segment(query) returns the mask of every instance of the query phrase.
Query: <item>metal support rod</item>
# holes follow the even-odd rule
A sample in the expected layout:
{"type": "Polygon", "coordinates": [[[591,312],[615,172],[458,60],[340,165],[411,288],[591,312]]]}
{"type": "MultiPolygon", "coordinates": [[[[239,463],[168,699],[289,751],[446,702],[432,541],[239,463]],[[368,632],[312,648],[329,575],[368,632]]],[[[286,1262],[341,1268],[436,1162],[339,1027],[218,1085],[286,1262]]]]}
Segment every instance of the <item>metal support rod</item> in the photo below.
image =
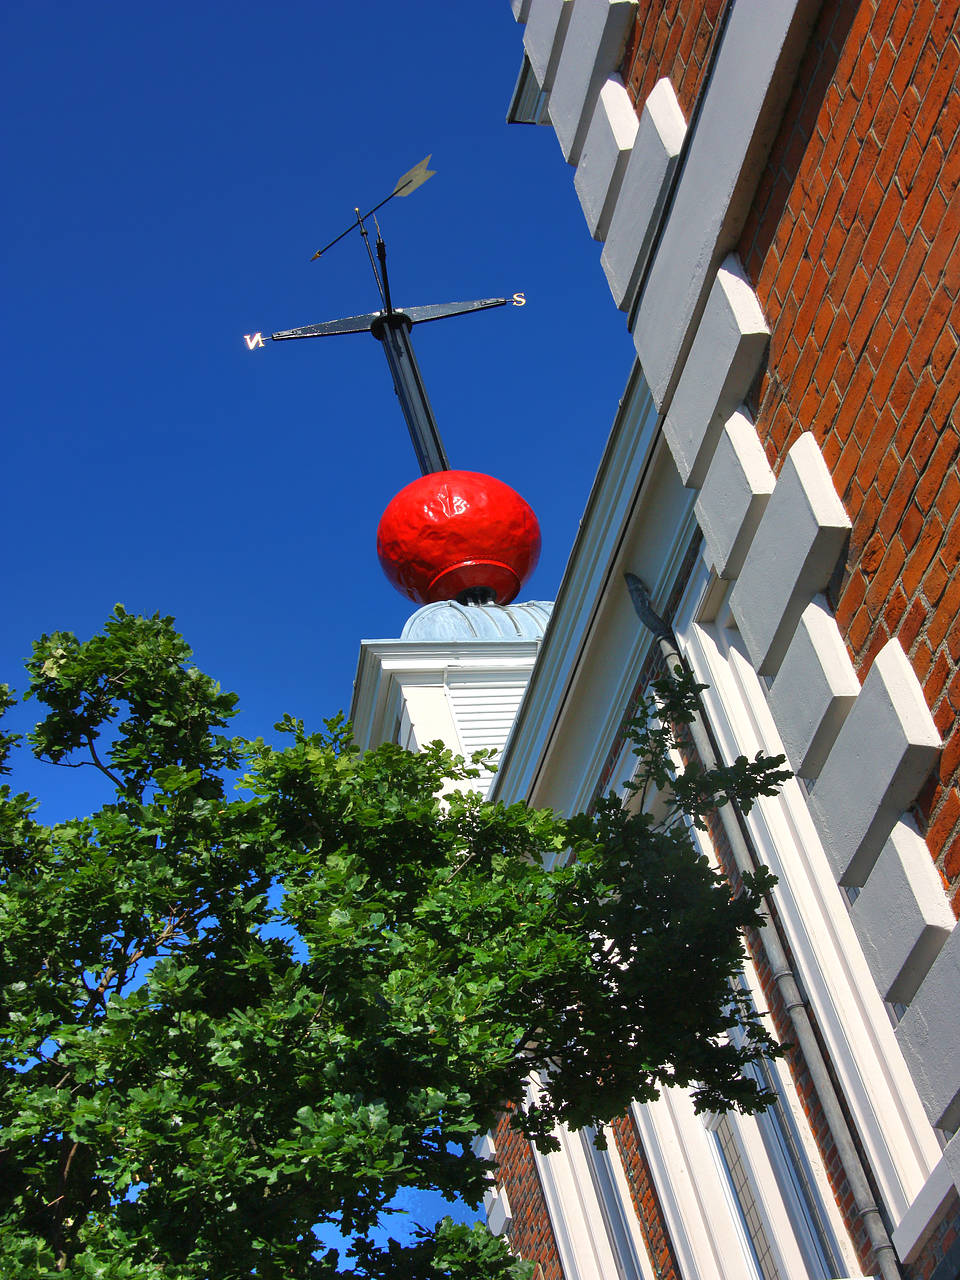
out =
{"type": "MultiPolygon", "coordinates": [[[[759,930],[761,943],[821,1103],[825,1117],[853,1196],[855,1211],[862,1222],[872,1248],[875,1262],[884,1280],[904,1280],[894,1247],[879,1209],[811,1021],[805,999],[794,976],[773,904],[766,895],[760,903],[764,921],[759,930]]],[[[758,868],[758,862],[741,826],[743,819],[732,802],[717,810],[739,872],[753,874],[758,868]]],[[[701,763],[708,770],[717,767],[718,759],[706,720],[698,713],[689,727],[701,763]]],[[[661,634],[657,641],[667,664],[684,663],[675,643],[661,634]]]]}
{"type": "Polygon", "coordinates": [[[409,319],[401,313],[395,312],[378,318],[371,327],[371,332],[381,342],[422,475],[451,469],[409,336],[409,319]]]}

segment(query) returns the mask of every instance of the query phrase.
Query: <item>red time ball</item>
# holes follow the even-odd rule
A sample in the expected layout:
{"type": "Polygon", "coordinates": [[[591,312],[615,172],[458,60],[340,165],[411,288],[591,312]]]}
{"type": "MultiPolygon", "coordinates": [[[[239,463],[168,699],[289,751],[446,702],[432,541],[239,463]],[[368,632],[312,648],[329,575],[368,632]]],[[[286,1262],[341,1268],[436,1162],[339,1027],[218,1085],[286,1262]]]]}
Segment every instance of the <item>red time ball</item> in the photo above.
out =
{"type": "Polygon", "coordinates": [[[400,592],[419,604],[455,599],[462,602],[508,604],[537,565],[541,543],[539,524],[529,504],[508,485],[488,475],[469,471],[449,470],[429,473],[403,488],[388,505],[378,527],[377,552],[386,576],[400,592]]]}

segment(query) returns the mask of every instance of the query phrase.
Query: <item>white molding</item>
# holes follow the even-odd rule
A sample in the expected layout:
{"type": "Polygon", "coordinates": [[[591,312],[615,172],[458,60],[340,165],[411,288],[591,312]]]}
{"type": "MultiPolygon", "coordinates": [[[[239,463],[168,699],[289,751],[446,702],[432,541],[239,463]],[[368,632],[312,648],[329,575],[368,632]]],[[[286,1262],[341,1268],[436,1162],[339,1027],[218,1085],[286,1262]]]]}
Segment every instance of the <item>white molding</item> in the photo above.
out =
{"type": "MultiPolygon", "coordinates": [[[[542,1187],[561,1262],[564,1280],[609,1280],[617,1275],[616,1260],[607,1237],[603,1215],[583,1149],[578,1137],[561,1126],[554,1131],[561,1149],[551,1152],[541,1152],[532,1143],[530,1148],[542,1187]]],[[[536,1098],[537,1086],[532,1081],[528,1086],[528,1097],[536,1098]]]]}
{"type": "Polygon", "coordinates": [[[604,240],[607,236],[611,218],[621,190],[623,179],[639,126],[638,119],[631,100],[619,77],[615,75],[607,79],[600,91],[574,177],[574,184],[591,234],[595,239],[604,240]]]}
{"type": "MultiPolygon", "coordinates": [[[[630,521],[637,491],[650,462],[658,420],[638,367],[634,364],[587,504],[542,644],[542,648],[490,796],[506,800],[531,799],[544,757],[557,733],[557,725],[571,685],[582,662],[589,636],[596,628],[598,606],[613,572],[611,567],[630,521]]],[[[635,628],[630,644],[640,643],[640,627],[635,628]]],[[[570,796],[570,807],[577,801],[570,796]]]]}
{"type": "Polygon", "coordinates": [[[810,793],[810,807],[838,882],[852,886],[863,886],[882,848],[903,811],[910,805],[937,758],[941,742],[914,671],[897,640],[890,640],[878,654],[810,793]]]}
{"type": "Polygon", "coordinates": [[[529,7],[523,39],[525,51],[538,84],[543,92],[549,92],[559,63],[573,8],[573,0],[531,0],[529,7]]]}
{"type": "Polygon", "coordinates": [[[863,889],[851,907],[851,918],[882,997],[892,1003],[909,1004],[956,923],[926,843],[912,824],[902,820],[895,825],[863,889]]]}
{"type": "Polygon", "coordinates": [[[637,0],[575,0],[548,104],[548,112],[565,157],[570,164],[577,165],[600,87],[606,77],[617,69],[626,37],[637,11],[637,0]]]}
{"type": "Polygon", "coordinates": [[[621,310],[630,309],[643,270],[652,248],[655,233],[686,131],[686,123],[670,81],[664,77],[653,87],[641,111],[637,131],[613,212],[601,261],[614,301],[621,310]]]}
{"type": "MultiPolygon", "coordinates": [[[[803,988],[808,998],[866,1156],[890,1216],[898,1220],[919,1191],[941,1153],[851,923],[845,901],[837,888],[800,784],[794,779],[784,784],[778,797],[761,797],[744,820],[761,860],[779,877],[772,893],[803,988]]],[[[765,692],[735,630],[721,622],[698,621],[712,581],[705,564],[692,579],[675,625],[678,642],[698,680],[706,684],[703,702],[723,760],[730,764],[738,755],[780,754],[782,745],[766,701],[765,692]]]]}
{"type": "Polygon", "coordinates": [[[669,397],[717,266],[735,244],[748,210],[813,21],[821,0],[739,0],[730,10],[730,16],[704,96],[701,112],[685,158],[668,221],[651,266],[634,327],[635,344],[656,404],[661,408],[669,397]]]}
{"type": "Polygon", "coordinates": [[[759,301],[736,255],[731,253],[718,270],[666,416],[663,429],[684,483],[696,489],[703,485],[725,422],[743,401],[758,372],[770,335],[759,301]]]}
{"type": "Polygon", "coordinates": [[[742,1280],[750,1273],[749,1256],[728,1202],[724,1183],[713,1153],[713,1142],[701,1118],[696,1116],[690,1096],[678,1089],[665,1089],[657,1101],[640,1105],[635,1103],[632,1107],[669,1238],[682,1275],[713,1280],[742,1280]]]}
{"type": "Polygon", "coordinates": [[[816,440],[810,432],[803,433],[790,449],[730,597],[730,605],[757,672],[775,677],[802,614],[816,593],[825,588],[850,531],[850,524],[816,440]]]}
{"type": "Polygon", "coordinates": [[[860,691],[860,684],[832,613],[823,597],[818,596],[804,610],[768,696],[769,705],[783,742],[790,767],[801,776],[813,779],[818,775],[839,732],[860,691]]]}
{"type": "Polygon", "coordinates": [[[724,423],[695,507],[696,515],[718,577],[735,578],[740,571],[775,484],[775,477],[745,406],[724,423]]]}
{"type": "Polygon", "coordinates": [[[960,927],[955,927],[923,981],[897,1029],[897,1037],[909,1065],[931,1123],[950,1132],[960,1126],[960,927]]]}

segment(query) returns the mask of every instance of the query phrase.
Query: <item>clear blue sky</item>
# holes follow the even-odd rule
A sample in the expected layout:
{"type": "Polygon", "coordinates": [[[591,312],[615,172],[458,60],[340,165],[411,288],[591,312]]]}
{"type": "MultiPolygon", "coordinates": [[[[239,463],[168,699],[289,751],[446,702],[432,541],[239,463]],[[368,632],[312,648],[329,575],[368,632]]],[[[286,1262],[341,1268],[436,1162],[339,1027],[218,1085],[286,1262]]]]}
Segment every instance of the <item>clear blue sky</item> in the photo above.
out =
{"type": "MultiPolygon", "coordinates": [[[[119,600],[131,611],[173,613],[204,667],[241,696],[240,732],[263,733],[287,710],[313,723],[349,704],[360,639],[397,636],[412,607],[383,579],[375,554],[375,530],[383,507],[418,471],[379,346],[367,334],[246,350],[244,332],[285,328],[375,308],[378,297],[356,235],[315,264],[309,255],[430,151],[437,177],[383,212],[395,301],[412,304],[525,292],[529,303],[415,329],[418,355],[452,464],[499,475],[530,500],[541,521],[545,551],[523,598],[553,599],[566,561],[634,350],[622,316],[614,309],[553,131],[503,123],[523,49],[507,0],[406,0],[405,4],[275,3],[73,4],[7,0],[1,16],[4,201],[2,248],[5,559],[1,679],[21,685],[20,664],[34,636],[60,627],[88,636],[119,600]]],[[[47,793],[49,819],[84,804],[85,772],[45,772],[26,770],[21,784],[47,793]]]]}

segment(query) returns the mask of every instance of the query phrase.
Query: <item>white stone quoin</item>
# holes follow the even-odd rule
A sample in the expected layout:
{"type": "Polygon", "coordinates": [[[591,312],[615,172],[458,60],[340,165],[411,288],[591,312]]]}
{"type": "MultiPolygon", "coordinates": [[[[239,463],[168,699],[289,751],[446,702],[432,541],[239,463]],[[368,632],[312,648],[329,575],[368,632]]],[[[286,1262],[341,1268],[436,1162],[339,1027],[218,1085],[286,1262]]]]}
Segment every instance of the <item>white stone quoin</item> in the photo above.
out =
{"type": "Polygon", "coordinates": [[[768,695],[768,703],[784,745],[790,766],[801,777],[816,778],[846,718],[860,691],[860,684],[834,618],[823,598],[818,596],[804,611],[768,695]]]}
{"type": "Polygon", "coordinates": [[[573,0],[531,0],[524,35],[524,47],[532,69],[542,91],[549,92],[560,58],[573,7],[573,0]]]}
{"type": "Polygon", "coordinates": [[[950,1131],[960,1122],[960,929],[955,927],[899,1025],[896,1034],[930,1121],[935,1126],[950,1131]]]}
{"type": "Polygon", "coordinates": [[[565,157],[572,164],[577,164],[600,88],[607,76],[617,70],[626,37],[636,14],[636,0],[574,0],[574,5],[548,104],[548,112],[565,157]]]}
{"type": "Polygon", "coordinates": [[[766,159],[766,148],[777,130],[791,67],[800,59],[809,25],[820,6],[820,0],[739,0],[729,8],[729,19],[705,93],[702,110],[687,153],[668,222],[653,261],[634,329],[635,346],[657,407],[664,405],[705,292],[726,248],[737,242],[742,219],[766,159]]]}
{"type": "Polygon", "coordinates": [[[601,260],[614,300],[620,309],[629,310],[651,248],[655,231],[666,197],[669,183],[686,131],[686,125],[674,91],[668,79],[663,77],[652,89],[641,111],[638,128],[610,225],[601,260]]]}
{"type": "Polygon", "coordinates": [[[730,597],[730,606],[754,666],[761,675],[776,675],[805,607],[827,584],[850,529],[850,522],[834,488],[831,477],[814,437],[808,432],[803,434],[790,449],[730,597]]]}
{"type": "Polygon", "coordinates": [[[631,100],[619,76],[610,76],[601,88],[576,170],[574,182],[591,235],[598,240],[606,239],[614,207],[619,196],[626,167],[638,131],[638,119],[631,100]]]}
{"type": "Polygon", "coordinates": [[[741,409],[730,417],[724,425],[701,491],[695,505],[695,512],[716,572],[720,578],[734,578],[739,574],[776,480],[746,409],[741,409]]]}
{"type": "Polygon", "coordinates": [[[730,255],[719,269],[664,423],[664,433],[685,485],[702,487],[724,424],[744,399],[759,369],[770,335],[758,300],[736,255],[730,255]]]}
{"type": "Polygon", "coordinates": [[[851,907],[851,918],[882,997],[891,1002],[906,1004],[910,1002],[956,923],[925,841],[910,823],[901,821],[896,824],[863,889],[851,907]]]}
{"type": "Polygon", "coordinates": [[[916,676],[898,641],[890,640],[879,653],[810,793],[810,808],[838,882],[855,887],[863,886],[902,812],[911,804],[937,757],[941,742],[916,676]]]}

